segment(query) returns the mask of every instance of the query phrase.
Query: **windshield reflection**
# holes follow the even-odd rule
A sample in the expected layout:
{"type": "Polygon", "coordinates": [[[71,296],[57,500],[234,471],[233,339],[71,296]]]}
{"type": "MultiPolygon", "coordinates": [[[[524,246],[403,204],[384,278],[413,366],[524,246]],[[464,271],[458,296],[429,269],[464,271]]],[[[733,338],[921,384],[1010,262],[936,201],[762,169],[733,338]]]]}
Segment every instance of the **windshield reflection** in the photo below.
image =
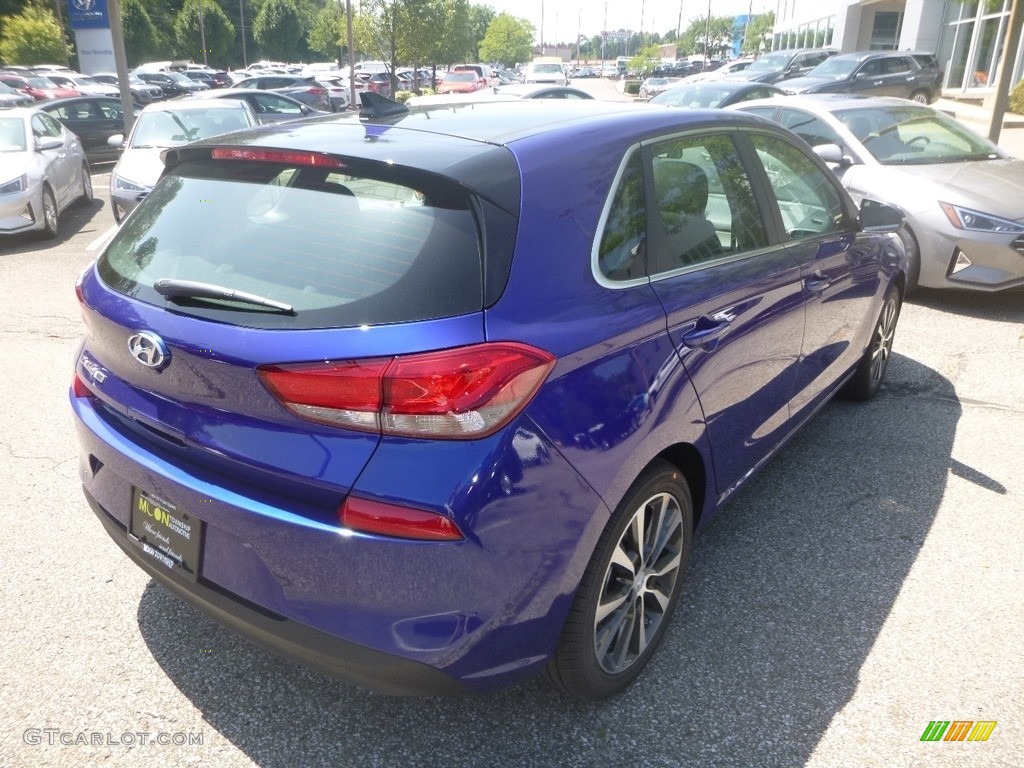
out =
{"type": "Polygon", "coordinates": [[[1001,158],[1005,156],[994,144],[975,134],[950,117],[927,107],[908,105],[907,106],[873,107],[838,110],[834,114],[857,138],[869,154],[881,163],[886,165],[951,163],[1001,158]]]}

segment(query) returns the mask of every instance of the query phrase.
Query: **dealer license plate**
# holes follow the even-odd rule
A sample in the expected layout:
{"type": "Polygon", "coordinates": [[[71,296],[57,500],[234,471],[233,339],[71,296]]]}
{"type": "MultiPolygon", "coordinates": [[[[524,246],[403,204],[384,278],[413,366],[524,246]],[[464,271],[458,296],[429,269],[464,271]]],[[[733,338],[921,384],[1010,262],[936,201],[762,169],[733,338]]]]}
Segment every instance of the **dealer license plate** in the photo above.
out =
{"type": "Polygon", "coordinates": [[[149,556],[169,569],[176,570],[193,579],[198,576],[202,533],[202,522],[182,511],[133,487],[129,531],[136,544],[149,556]]]}

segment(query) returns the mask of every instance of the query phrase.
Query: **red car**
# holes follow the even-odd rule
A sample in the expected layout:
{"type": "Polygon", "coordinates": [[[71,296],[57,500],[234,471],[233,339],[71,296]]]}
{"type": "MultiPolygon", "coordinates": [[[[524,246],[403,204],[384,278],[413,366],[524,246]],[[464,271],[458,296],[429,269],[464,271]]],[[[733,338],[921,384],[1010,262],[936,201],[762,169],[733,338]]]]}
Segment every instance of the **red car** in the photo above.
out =
{"type": "Polygon", "coordinates": [[[486,88],[486,80],[478,75],[476,72],[466,70],[449,72],[438,87],[437,91],[439,94],[452,93],[472,93],[486,88]]]}
{"type": "Polygon", "coordinates": [[[25,76],[7,73],[0,73],[0,81],[12,88],[29,96],[38,101],[77,96],[81,95],[79,91],[63,87],[42,76],[25,76]]]}

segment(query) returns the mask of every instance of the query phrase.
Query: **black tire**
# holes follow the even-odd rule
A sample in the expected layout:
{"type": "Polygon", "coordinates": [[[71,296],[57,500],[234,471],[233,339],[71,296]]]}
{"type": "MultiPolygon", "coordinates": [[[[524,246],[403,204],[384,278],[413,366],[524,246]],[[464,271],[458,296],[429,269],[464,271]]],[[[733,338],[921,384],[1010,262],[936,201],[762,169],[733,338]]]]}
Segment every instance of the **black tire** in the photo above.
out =
{"type": "Polygon", "coordinates": [[[91,174],[89,166],[87,162],[83,162],[82,173],[83,171],[83,192],[78,201],[81,206],[86,207],[90,206],[94,200],[94,191],[91,178],[91,174]]]}
{"type": "Polygon", "coordinates": [[[59,232],[59,211],[54,194],[48,185],[44,185],[42,192],[42,209],[41,213],[43,218],[44,227],[42,231],[43,237],[47,239],[53,239],[57,237],[59,232]]]}
{"type": "Polygon", "coordinates": [[[842,394],[849,399],[862,401],[870,399],[876,395],[881,388],[891,355],[894,336],[901,308],[899,290],[894,286],[890,286],[884,298],[881,311],[867,348],[853,375],[843,388],[842,394]]]}
{"type": "Polygon", "coordinates": [[[599,701],[620,693],[636,680],[660,644],[677,603],[692,544],[693,518],[691,495],[680,470],[659,459],[640,475],[612,516],[585,571],[554,656],[546,669],[552,682],[565,693],[580,700],[599,701]]]}
{"type": "Polygon", "coordinates": [[[917,90],[912,93],[909,98],[913,101],[926,105],[930,104],[931,100],[931,94],[925,90],[917,90]]]}
{"type": "Polygon", "coordinates": [[[908,269],[906,282],[905,295],[910,296],[917,291],[919,282],[921,265],[920,248],[917,239],[908,226],[904,223],[897,233],[903,243],[908,261],[908,269]]]}

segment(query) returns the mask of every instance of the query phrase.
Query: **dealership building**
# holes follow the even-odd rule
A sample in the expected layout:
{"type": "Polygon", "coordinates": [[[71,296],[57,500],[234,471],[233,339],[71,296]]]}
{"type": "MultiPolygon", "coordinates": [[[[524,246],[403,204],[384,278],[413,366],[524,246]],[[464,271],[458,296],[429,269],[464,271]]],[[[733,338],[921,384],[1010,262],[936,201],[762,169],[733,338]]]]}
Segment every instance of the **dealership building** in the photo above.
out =
{"type": "MultiPolygon", "coordinates": [[[[981,1],[933,0],[834,0],[824,3],[819,0],[777,0],[772,49],[803,47],[832,47],[844,52],[868,50],[912,50],[935,53],[944,72],[943,96],[983,100],[993,94],[1004,42],[1007,36],[1012,0],[981,1]]],[[[1022,55],[1023,37],[1012,59],[1012,84],[1024,78],[1022,55]]]]}

